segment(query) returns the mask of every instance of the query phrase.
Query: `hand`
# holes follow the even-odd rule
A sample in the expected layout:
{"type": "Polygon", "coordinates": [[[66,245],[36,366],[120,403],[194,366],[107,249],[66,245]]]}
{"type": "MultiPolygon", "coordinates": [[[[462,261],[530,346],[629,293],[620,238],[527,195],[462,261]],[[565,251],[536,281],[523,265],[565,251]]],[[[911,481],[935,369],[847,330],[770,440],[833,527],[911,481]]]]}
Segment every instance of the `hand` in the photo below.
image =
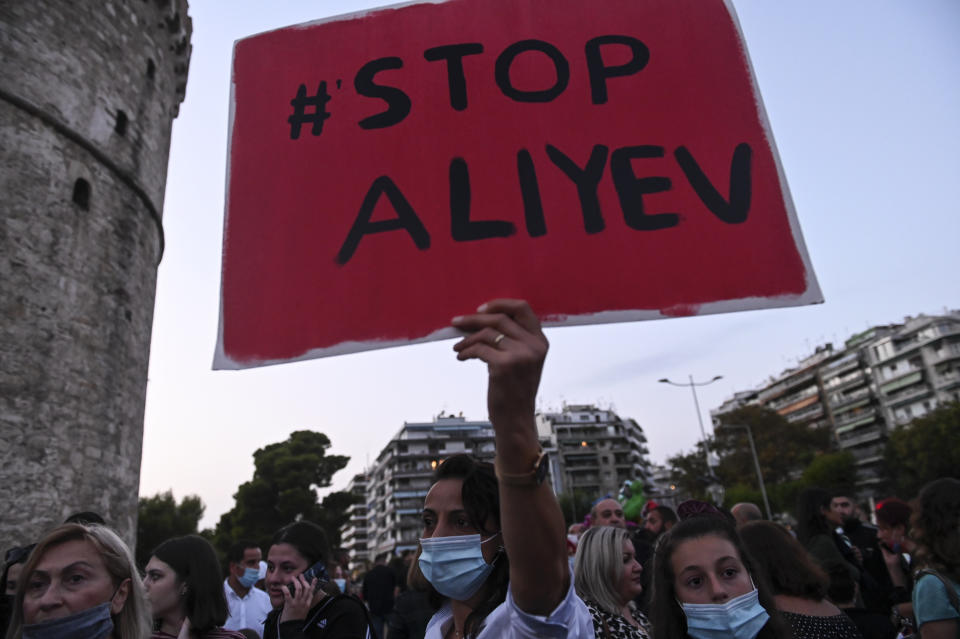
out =
{"type": "Polygon", "coordinates": [[[291,596],[290,589],[283,587],[284,602],[279,621],[280,623],[293,620],[299,620],[306,619],[313,601],[317,580],[315,579],[308,583],[301,573],[296,577],[292,583],[295,592],[291,596]]]}
{"type": "Polygon", "coordinates": [[[480,306],[476,314],[453,318],[453,326],[469,334],[454,346],[458,360],[479,359],[487,364],[489,373],[488,402],[489,417],[494,426],[506,426],[519,419],[533,423],[536,396],[548,347],[548,342],[541,329],[539,320],[527,303],[521,300],[497,299],[480,306]]]}
{"type": "Polygon", "coordinates": [[[855,557],[858,564],[862,566],[863,562],[863,557],[861,549],[854,545],[850,547],[855,557]]]}

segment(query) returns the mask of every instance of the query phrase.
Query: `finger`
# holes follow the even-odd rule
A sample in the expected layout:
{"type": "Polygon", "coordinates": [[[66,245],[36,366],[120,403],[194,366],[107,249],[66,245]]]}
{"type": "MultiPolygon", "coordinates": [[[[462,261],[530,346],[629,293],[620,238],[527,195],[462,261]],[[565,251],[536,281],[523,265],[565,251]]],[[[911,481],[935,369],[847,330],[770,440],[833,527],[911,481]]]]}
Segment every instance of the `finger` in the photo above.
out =
{"type": "Polygon", "coordinates": [[[507,315],[502,313],[490,314],[478,313],[454,318],[451,323],[457,328],[469,332],[478,332],[488,327],[517,340],[523,340],[525,336],[530,336],[530,332],[507,315]]]}
{"type": "Polygon", "coordinates": [[[482,342],[471,345],[465,349],[458,352],[457,359],[461,361],[465,361],[471,359],[478,359],[488,364],[496,366],[506,364],[510,355],[504,351],[482,342]]]}
{"type": "Polygon", "coordinates": [[[496,348],[503,348],[503,342],[509,338],[497,329],[487,327],[471,334],[464,338],[453,347],[455,351],[459,352],[481,342],[496,348]]]}
{"type": "Polygon", "coordinates": [[[519,324],[529,331],[536,334],[541,332],[541,324],[538,317],[533,310],[525,300],[515,299],[502,298],[489,301],[477,308],[480,313],[504,313],[511,316],[519,324]]]}

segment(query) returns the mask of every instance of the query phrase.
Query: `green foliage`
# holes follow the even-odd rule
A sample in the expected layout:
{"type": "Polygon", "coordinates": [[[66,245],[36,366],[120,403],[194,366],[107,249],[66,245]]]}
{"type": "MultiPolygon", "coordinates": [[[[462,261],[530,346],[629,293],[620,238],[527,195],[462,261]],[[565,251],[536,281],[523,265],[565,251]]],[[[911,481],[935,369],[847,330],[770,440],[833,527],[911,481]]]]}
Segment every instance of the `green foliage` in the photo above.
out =
{"type": "Polygon", "coordinates": [[[856,478],[856,463],[853,454],[848,451],[842,451],[817,456],[803,472],[802,479],[804,486],[814,486],[823,488],[829,491],[851,495],[855,494],[856,478]]]}
{"type": "MultiPolygon", "coordinates": [[[[848,453],[825,454],[830,445],[830,433],[825,429],[812,429],[805,425],[792,423],[774,411],[756,406],[747,406],[723,415],[715,429],[715,437],[708,441],[709,449],[720,457],[715,473],[725,489],[724,504],[728,507],[742,501],[756,503],[763,511],[763,502],[745,426],[750,425],[772,512],[779,513],[792,511],[799,491],[807,485],[822,482],[827,486],[853,485],[855,469],[853,459],[848,453]]],[[[677,487],[677,501],[691,498],[710,501],[706,488],[709,483],[702,443],[698,443],[696,451],[669,458],[672,480],[677,487]]]]}
{"type": "Polygon", "coordinates": [[[575,523],[581,523],[589,512],[592,505],[592,499],[591,495],[583,491],[575,490],[571,493],[560,493],[557,498],[564,516],[567,527],[575,523]]]}
{"type": "Polygon", "coordinates": [[[737,426],[750,426],[765,484],[777,484],[792,480],[807,467],[818,453],[828,450],[830,443],[830,432],[825,429],[812,429],[804,424],[792,423],[774,411],[757,406],[747,406],[720,416],[720,423],[716,426],[712,449],[722,458],[717,473],[725,485],[739,484],[757,487],[756,472],[746,430],[737,426]]]}
{"type": "Polygon", "coordinates": [[[916,495],[922,486],[931,481],[945,477],[960,478],[960,401],[941,406],[928,414],[894,430],[889,437],[885,451],[886,467],[892,476],[895,493],[904,498],[910,498],[916,495]]]}
{"type": "Polygon", "coordinates": [[[174,537],[197,533],[199,522],[203,515],[205,508],[200,498],[194,495],[185,496],[178,505],[170,490],[151,497],[140,497],[138,507],[137,542],[135,557],[139,567],[144,567],[149,560],[150,554],[161,542],[174,537]]]}
{"type": "Polygon", "coordinates": [[[251,539],[266,549],[273,535],[279,528],[300,518],[312,521],[324,528],[332,548],[339,544],[339,528],[346,520],[345,508],[363,498],[348,493],[338,492],[328,494],[320,504],[316,490],[329,486],[333,475],[348,464],[349,457],[325,454],[331,444],[326,435],[313,431],[294,431],[285,442],[271,444],[254,452],[255,469],[253,479],[241,485],[235,495],[235,507],[221,517],[215,532],[215,545],[224,552],[237,539],[251,539]]]}
{"type": "Polygon", "coordinates": [[[671,470],[671,480],[676,487],[675,496],[678,503],[688,499],[696,499],[706,501],[711,501],[706,489],[711,482],[711,475],[707,465],[702,442],[698,442],[695,451],[688,453],[682,453],[668,459],[667,463],[671,470]]]}

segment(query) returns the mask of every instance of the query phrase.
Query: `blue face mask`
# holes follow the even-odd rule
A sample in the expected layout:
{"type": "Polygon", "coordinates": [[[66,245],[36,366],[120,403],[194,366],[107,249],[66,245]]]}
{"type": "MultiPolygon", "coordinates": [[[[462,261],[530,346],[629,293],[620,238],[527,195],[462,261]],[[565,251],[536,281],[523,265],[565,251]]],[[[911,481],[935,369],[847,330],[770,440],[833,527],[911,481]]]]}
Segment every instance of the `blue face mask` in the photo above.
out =
{"type": "Polygon", "coordinates": [[[424,576],[441,595],[457,601],[466,601],[477,592],[493,569],[493,564],[487,564],[482,554],[481,545],[497,536],[498,533],[483,541],[479,534],[420,539],[422,550],[419,560],[419,566],[424,576]]]}
{"type": "Polygon", "coordinates": [[[721,604],[698,604],[682,603],[681,606],[686,616],[688,634],[695,639],[753,639],[768,621],[769,615],[759,602],[758,592],[755,588],[749,592],[721,604]]]}
{"type": "Polygon", "coordinates": [[[114,626],[111,615],[111,604],[110,601],[69,616],[23,626],[22,631],[22,639],[103,639],[113,632],[114,626]]]}
{"type": "Polygon", "coordinates": [[[245,588],[249,589],[259,580],[259,568],[246,568],[244,574],[238,578],[239,583],[245,588]]]}

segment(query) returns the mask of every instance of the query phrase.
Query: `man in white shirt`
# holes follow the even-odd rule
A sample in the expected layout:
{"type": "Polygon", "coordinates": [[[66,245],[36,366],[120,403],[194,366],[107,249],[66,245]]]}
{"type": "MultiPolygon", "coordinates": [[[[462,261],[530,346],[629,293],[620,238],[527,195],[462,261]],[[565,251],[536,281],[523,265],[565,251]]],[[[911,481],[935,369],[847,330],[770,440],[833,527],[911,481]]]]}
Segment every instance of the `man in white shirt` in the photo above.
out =
{"type": "Polygon", "coordinates": [[[259,570],[262,553],[260,548],[253,542],[241,541],[230,548],[227,556],[229,573],[223,584],[228,606],[228,618],[223,627],[230,630],[253,629],[262,637],[266,616],[272,609],[267,593],[253,586],[259,578],[259,570]]]}

